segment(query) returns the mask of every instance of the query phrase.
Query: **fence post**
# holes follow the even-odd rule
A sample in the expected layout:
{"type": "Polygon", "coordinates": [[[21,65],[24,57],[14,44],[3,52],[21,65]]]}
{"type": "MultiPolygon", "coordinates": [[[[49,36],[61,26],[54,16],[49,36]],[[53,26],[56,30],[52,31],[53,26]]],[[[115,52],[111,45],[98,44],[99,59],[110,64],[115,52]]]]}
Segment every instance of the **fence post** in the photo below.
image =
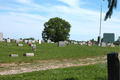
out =
{"type": "Polygon", "coordinates": [[[107,61],[108,75],[108,80],[119,80],[119,64],[118,53],[114,52],[110,52],[112,53],[108,53],[107,56],[107,61]]]}

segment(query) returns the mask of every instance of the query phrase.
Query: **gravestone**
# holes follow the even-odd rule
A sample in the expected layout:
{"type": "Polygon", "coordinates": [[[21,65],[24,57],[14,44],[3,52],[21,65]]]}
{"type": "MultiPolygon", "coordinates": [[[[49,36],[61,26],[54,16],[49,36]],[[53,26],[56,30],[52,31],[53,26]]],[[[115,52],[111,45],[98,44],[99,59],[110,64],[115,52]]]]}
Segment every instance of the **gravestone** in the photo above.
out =
{"type": "Polygon", "coordinates": [[[107,62],[108,76],[108,80],[119,80],[119,64],[118,53],[112,52],[110,53],[108,53],[107,56],[107,62]]]}
{"type": "Polygon", "coordinates": [[[88,41],[87,44],[87,46],[91,46],[91,41],[88,41]]]}
{"type": "Polygon", "coordinates": [[[17,46],[23,46],[23,44],[17,44],[17,46]]]}
{"type": "Polygon", "coordinates": [[[35,43],[35,40],[32,40],[32,43],[35,43]]]}
{"type": "Polygon", "coordinates": [[[95,42],[91,43],[94,45],[95,45],[95,42]]]}
{"type": "Polygon", "coordinates": [[[10,43],[11,42],[9,38],[7,39],[7,43],[10,43]]]}
{"type": "Polygon", "coordinates": [[[53,42],[51,41],[51,43],[55,43],[53,42]]]}
{"type": "Polygon", "coordinates": [[[5,44],[8,46],[13,45],[11,44],[5,44]]]}
{"type": "Polygon", "coordinates": [[[24,43],[28,43],[28,40],[24,40],[24,43]]]}
{"type": "Polygon", "coordinates": [[[107,44],[104,42],[102,42],[101,45],[101,47],[106,47],[107,44]]]}
{"type": "Polygon", "coordinates": [[[15,40],[15,43],[19,43],[19,40],[15,40]]]}
{"type": "Polygon", "coordinates": [[[77,42],[72,43],[75,44],[77,44],[77,42]]]}
{"type": "Polygon", "coordinates": [[[18,54],[10,54],[12,55],[8,55],[11,57],[18,57],[18,54]]]}
{"type": "Polygon", "coordinates": [[[58,44],[59,47],[64,47],[65,46],[65,42],[63,41],[59,41],[58,44]]]}
{"type": "Polygon", "coordinates": [[[36,45],[35,44],[31,44],[32,48],[33,46],[36,47],[36,45]]]}
{"type": "Polygon", "coordinates": [[[46,42],[43,40],[41,40],[41,42],[46,42]]]}
{"type": "Polygon", "coordinates": [[[34,53],[27,53],[23,54],[23,56],[28,56],[26,57],[33,56],[34,56],[34,53]]]}
{"type": "Polygon", "coordinates": [[[51,43],[51,40],[47,40],[47,43],[51,43]]]}
{"type": "Polygon", "coordinates": [[[114,47],[116,46],[112,43],[111,42],[110,47],[114,47]]]}
{"type": "Polygon", "coordinates": [[[41,44],[41,39],[39,39],[39,44],[41,44]]]}
{"type": "Polygon", "coordinates": [[[79,43],[79,45],[83,45],[83,43],[79,43]]]}
{"type": "Polygon", "coordinates": [[[27,44],[28,42],[28,44],[33,42],[31,41],[33,40],[28,40],[27,44]]]}
{"type": "Polygon", "coordinates": [[[3,33],[0,32],[0,42],[4,41],[3,40],[3,33]]]}

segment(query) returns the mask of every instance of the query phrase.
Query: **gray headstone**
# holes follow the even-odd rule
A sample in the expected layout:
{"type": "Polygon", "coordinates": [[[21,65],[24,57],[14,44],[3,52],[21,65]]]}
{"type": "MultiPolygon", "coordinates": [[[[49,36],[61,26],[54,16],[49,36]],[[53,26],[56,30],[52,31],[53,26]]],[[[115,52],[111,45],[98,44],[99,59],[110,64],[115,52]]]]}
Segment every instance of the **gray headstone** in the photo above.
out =
{"type": "Polygon", "coordinates": [[[35,40],[32,40],[32,43],[35,43],[35,40]]]}
{"type": "Polygon", "coordinates": [[[15,40],[15,43],[19,43],[19,40],[15,40]]]}
{"type": "Polygon", "coordinates": [[[35,44],[31,44],[32,48],[33,46],[36,47],[36,45],[35,44]]]}
{"type": "Polygon", "coordinates": [[[108,75],[108,80],[119,80],[119,64],[118,53],[112,52],[110,53],[108,53],[107,56],[107,61],[108,75]]]}
{"type": "Polygon", "coordinates": [[[101,47],[106,47],[106,43],[104,42],[102,42],[101,45],[101,47]]]}
{"type": "Polygon", "coordinates": [[[33,42],[32,41],[32,40],[28,40],[28,44],[33,42]]]}
{"type": "Polygon", "coordinates": [[[29,57],[30,56],[34,56],[34,53],[26,53],[22,55],[29,57]]]}
{"type": "Polygon", "coordinates": [[[87,44],[87,46],[91,46],[91,41],[88,41],[87,44]]]}
{"type": "Polygon", "coordinates": [[[83,43],[79,43],[79,45],[83,45],[83,43]]]}
{"type": "Polygon", "coordinates": [[[0,42],[4,41],[3,40],[3,33],[0,32],[0,42]]]}
{"type": "Polygon", "coordinates": [[[58,44],[59,47],[64,47],[65,46],[65,42],[63,41],[59,41],[58,44]]]}
{"type": "Polygon", "coordinates": [[[10,57],[18,57],[18,54],[11,54],[10,57]]]}
{"type": "Polygon", "coordinates": [[[17,46],[23,46],[23,44],[17,44],[17,46]]]}

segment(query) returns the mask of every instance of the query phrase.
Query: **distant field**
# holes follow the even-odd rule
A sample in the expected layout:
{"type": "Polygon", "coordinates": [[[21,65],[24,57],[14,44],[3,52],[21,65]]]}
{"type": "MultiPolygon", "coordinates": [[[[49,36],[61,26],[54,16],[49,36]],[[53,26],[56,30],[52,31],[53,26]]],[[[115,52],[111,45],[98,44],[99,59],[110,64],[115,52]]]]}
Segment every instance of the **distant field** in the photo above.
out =
{"type": "Polygon", "coordinates": [[[107,77],[108,76],[107,73],[107,63],[100,63],[98,64],[91,65],[85,66],[79,66],[75,67],[63,68],[55,69],[39,71],[32,72],[19,74],[10,75],[6,75],[2,76],[0,74],[0,79],[3,80],[108,80],[107,77]]]}
{"type": "Polygon", "coordinates": [[[35,48],[38,50],[42,50],[40,51],[31,51],[32,47],[28,46],[28,44],[25,44],[22,42],[19,43],[23,43],[23,46],[17,46],[17,43],[12,43],[0,42],[0,63],[9,63],[14,62],[18,63],[25,62],[33,62],[35,60],[44,60],[59,59],[59,60],[61,59],[65,59],[69,58],[72,59],[85,58],[89,57],[93,58],[91,57],[103,56],[110,52],[117,52],[118,54],[119,50],[119,46],[111,47],[97,47],[97,45],[89,46],[85,46],[87,45],[80,46],[77,44],[69,44],[69,45],[68,47],[66,43],[66,47],[60,47],[56,46],[59,44],[55,43],[43,43],[41,44],[35,43],[37,47],[35,48]],[[33,57],[26,57],[22,55],[26,53],[34,53],[35,56],[33,57]],[[17,54],[20,56],[18,57],[9,57],[10,54],[17,54]],[[13,44],[9,46],[7,46],[5,45],[8,44],[13,44]]]}

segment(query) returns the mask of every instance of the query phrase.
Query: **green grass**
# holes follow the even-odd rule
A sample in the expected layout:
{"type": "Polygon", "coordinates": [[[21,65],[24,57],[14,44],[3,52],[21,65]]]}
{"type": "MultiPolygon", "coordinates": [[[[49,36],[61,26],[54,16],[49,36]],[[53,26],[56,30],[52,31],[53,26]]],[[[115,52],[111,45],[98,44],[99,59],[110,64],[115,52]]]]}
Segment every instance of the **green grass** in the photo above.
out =
{"type": "Polygon", "coordinates": [[[9,43],[13,45],[7,46],[5,45],[8,43],[4,42],[0,42],[0,63],[9,63],[14,62],[18,63],[25,62],[33,62],[35,60],[41,60],[56,59],[62,59],[60,60],[68,58],[73,59],[83,58],[92,57],[102,56],[105,55],[110,52],[117,52],[118,54],[119,50],[119,46],[113,47],[97,47],[97,45],[89,46],[85,46],[87,45],[80,46],[77,44],[69,44],[69,46],[66,45],[66,47],[60,47],[56,46],[59,44],[55,43],[54,44],[50,43],[44,43],[40,44],[36,43],[36,49],[38,50],[42,50],[40,51],[31,51],[32,47],[28,46],[28,44],[25,44],[22,42],[19,43],[23,43],[23,46],[17,46],[17,43],[9,43]],[[34,53],[35,56],[33,57],[26,57],[22,55],[26,53],[34,53]],[[17,54],[20,56],[18,57],[9,57],[10,54],[17,54]]]}
{"type": "Polygon", "coordinates": [[[84,66],[80,66],[74,67],[64,68],[54,69],[39,71],[32,72],[19,74],[9,75],[0,76],[0,79],[3,80],[9,80],[7,79],[12,80],[107,80],[107,75],[108,77],[107,72],[107,63],[101,63],[92,65],[84,66]]]}

